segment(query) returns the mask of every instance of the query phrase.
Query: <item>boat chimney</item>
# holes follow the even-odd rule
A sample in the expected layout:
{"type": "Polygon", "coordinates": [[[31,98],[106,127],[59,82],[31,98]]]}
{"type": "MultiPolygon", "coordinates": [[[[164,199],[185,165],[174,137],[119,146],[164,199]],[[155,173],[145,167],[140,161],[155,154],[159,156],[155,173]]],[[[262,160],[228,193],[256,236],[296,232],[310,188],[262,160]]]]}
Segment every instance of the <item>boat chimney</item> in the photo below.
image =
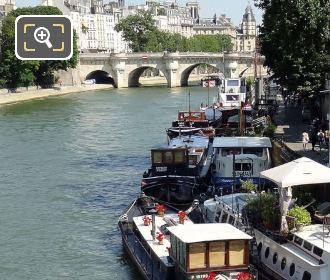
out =
{"type": "Polygon", "coordinates": [[[152,216],[152,227],[151,234],[154,241],[156,238],[156,215],[157,211],[155,209],[151,209],[149,212],[152,216]]]}

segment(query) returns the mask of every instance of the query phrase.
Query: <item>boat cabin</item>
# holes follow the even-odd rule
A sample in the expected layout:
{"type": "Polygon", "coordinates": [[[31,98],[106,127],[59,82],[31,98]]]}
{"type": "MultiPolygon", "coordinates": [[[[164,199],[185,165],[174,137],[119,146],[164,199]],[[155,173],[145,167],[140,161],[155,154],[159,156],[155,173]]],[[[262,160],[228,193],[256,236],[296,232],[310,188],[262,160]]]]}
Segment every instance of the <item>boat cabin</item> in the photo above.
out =
{"type": "Polygon", "coordinates": [[[230,279],[236,279],[234,276],[240,271],[248,269],[249,263],[249,245],[250,236],[231,225],[223,223],[219,224],[191,224],[179,227],[169,227],[171,248],[170,252],[170,256],[173,261],[176,270],[175,275],[179,275],[179,279],[201,279],[212,272],[226,276],[230,279]]]}
{"type": "Polygon", "coordinates": [[[172,122],[172,129],[175,128],[184,128],[205,128],[209,127],[209,122],[206,118],[205,113],[204,111],[179,111],[178,114],[178,119],[172,122]]]}
{"type": "Polygon", "coordinates": [[[239,107],[241,106],[241,102],[245,102],[246,98],[246,91],[245,80],[243,79],[225,79],[223,82],[222,86],[220,88],[218,95],[218,103],[219,101],[221,107],[239,107]]]}
{"type": "Polygon", "coordinates": [[[216,186],[224,187],[224,190],[234,184],[240,184],[240,180],[252,180],[255,184],[259,184],[261,179],[259,177],[260,172],[271,167],[270,150],[272,146],[269,137],[215,137],[213,144],[213,160],[211,173],[213,182],[216,186]]]}
{"type": "MultiPolygon", "coordinates": [[[[151,172],[153,176],[171,175],[190,176],[196,175],[200,171],[197,167],[202,161],[202,159],[206,157],[206,153],[208,146],[209,140],[207,137],[197,136],[189,137],[180,137],[172,139],[168,148],[156,149],[151,149],[151,157],[152,163],[151,172]]],[[[203,166],[198,166],[201,168],[203,166]]]]}

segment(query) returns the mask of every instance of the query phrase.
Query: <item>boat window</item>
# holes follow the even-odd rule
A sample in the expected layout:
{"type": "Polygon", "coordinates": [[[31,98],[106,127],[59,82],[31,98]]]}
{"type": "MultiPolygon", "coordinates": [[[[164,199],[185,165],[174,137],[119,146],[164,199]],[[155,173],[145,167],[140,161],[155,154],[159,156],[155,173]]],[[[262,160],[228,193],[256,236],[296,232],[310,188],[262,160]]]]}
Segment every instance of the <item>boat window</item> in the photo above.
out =
{"type": "Polygon", "coordinates": [[[313,250],[312,249],[313,244],[312,246],[312,244],[306,241],[304,241],[303,247],[309,251],[313,250]]]}
{"type": "Polygon", "coordinates": [[[284,270],[286,266],[286,258],[283,258],[281,262],[281,269],[284,270]]]}
{"type": "Polygon", "coordinates": [[[228,214],[225,212],[224,211],[221,217],[221,223],[226,223],[227,222],[228,214]]]}
{"type": "Polygon", "coordinates": [[[233,225],[235,220],[234,216],[230,215],[229,218],[229,219],[228,223],[233,225]]]}
{"type": "Polygon", "coordinates": [[[258,254],[260,257],[260,255],[262,248],[262,242],[259,242],[259,243],[257,247],[258,254]]]}
{"type": "Polygon", "coordinates": [[[305,271],[304,272],[302,279],[303,280],[311,280],[311,274],[309,272],[305,271]]]}
{"type": "Polygon", "coordinates": [[[158,163],[162,163],[162,153],[160,152],[153,152],[153,163],[157,164],[158,163]]]}
{"type": "Polygon", "coordinates": [[[268,258],[270,249],[269,248],[268,246],[265,251],[265,258],[268,258]]]}
{"type": "Polygon", "coordinates": [[[273,264],[276,264],[278,259],[278,254],[275,252],[273,256],[273,264]]]}
{"type": "Polygon", "coordinates": [[[251,171],[252,169],[252,164],[250,163],[242,163],[242,171],[251,171]]]}
{"type": "Polygon", "coordinates": [[[293,262],[290,267],[290,271],[288,272],[290,272],[290,276],[293,276],[295,272],[295,265],[293,262]]]}
{"type": "Polygon", "coordinates": [[[239,85],[239,80],[235,79],[236,80],[227,80],[227,86],[229,86],[238,87],[239,85]]]}
{"type": "Polygon", "coordinates": [[[192,165],[196,165],[197,164],[197,160],[198,156],[196,155],[189,155],[189,164],[192,165]]]}
{"type": "Polygon", "coordinates": [[[194,244],[189,244],[189,268],[191,269],[206,268],[206,260],[205,256],[206,250],[206,244],[204,243],[192,243],[194,244]]]}
{"type": "Polygon", "coordinates": [[[170,236],[171,249],[170,251],[172,256],[176,259],[177,259],[177,251],[176,236],[175,237],[172,233],[170,236]]]}
{"type": "Polygon", "coordinates": [[[241,154],[241,148],[223,148],[221,149],[222,153],[222,156],[226,156],[235,154],[236,155],[241,154]]]}
{"type": "Polygon", "coordinates": [[[322,257],[323,251],[323,250],[315,246],[314,245],[313,253],[318,256],[321,257],[322,257]]]}
{"type": "Polygon", "coordinates": [[[177,163],[183,163],[184,161],[184,151],[175,151],[174,156],[174,162],[177,163]]]}
{"type": "Polygon", "coordinates": [[[291,233],[289,233],[287,237],[288,240],[293,241],[293,239],[294,235],[291,233]]]}
{"type": "Polygon", "coordinates": [[[173,163],[173,155],[171,151],[167,151],[169,152],[165,152],[164,155],[164,163],[173,163]]]}
{"type": "Polygon", "coordinates": [[[251,154],[255,155],[259,157],[262,157],[263,155],[263,150],[264,150],[263,148],[249,147],[247,148],[243,148],[243,154],[251,154]]]}
{"type": "Polygon", "coordinates": [[[229,241],[229,265],[231,266],[244,265],[245,263],[245,241],[241,240],[236,240],[232,241],[229,241]]]}
{"type": "Polygon", "coordinates": [[[297,236],[295,236],[294,241],[296,244],[301,245],[302,245],[303,241],[303,239],[302,239],[297,236]]]}
{"type": "Polygon", "coordinates": [[[220,267],[225,266],[225,242],[221,241],[217,241],[215,242],[210,242],[209,245],[209,266],[212,267],[220,267]]]}

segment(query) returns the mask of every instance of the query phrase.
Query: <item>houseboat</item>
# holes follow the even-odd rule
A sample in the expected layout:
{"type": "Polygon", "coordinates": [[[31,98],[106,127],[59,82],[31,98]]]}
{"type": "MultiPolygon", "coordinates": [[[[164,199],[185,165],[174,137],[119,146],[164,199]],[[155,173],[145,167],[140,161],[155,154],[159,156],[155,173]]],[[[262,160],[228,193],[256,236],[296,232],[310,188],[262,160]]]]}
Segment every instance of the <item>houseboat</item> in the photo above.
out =
{"type": "Polygon", "coordinates": [[[193,223],[189,216],[195,208],[195,204],[185,212],[169,207],[165,209],[158,204],[149,203],[153,201],[142,197],[133,202],[124,212],[119,219],[118,225],[121,232],[124,247],[144,279],[153,280],[215,279],[228,280],[244,279],[241,276],[248,275],[253,279],[249,271],[249,242],[252,237],[229,224],[217,224],[193,223]]]}
{"type": "Polygon", "coordinates": [[[241,180],[251,180],[255,184],[265,181],[259,175],[261,171],[265,170],[271,167],[270,149],[272,146],[270,139],[267,137],[249,137],[243,136],[241,137],[215,137],[213,143],[213,156],[211,168],[211,178],[213,185],[217,188],[222,188],[225,194],[236,190],[240,186],[241,180]]]}
{"type": "MultiPolygon", "coordinates": [[[[238,193],[215,197],[204,202],[202,207],[204,222],[217,223],[225,222],[242,229],[250,229],[249,233],[254,237],[258,259],[258,265],[259,273],[265,275],[266,279],[287,280],[328,280],[330,276],[330,205],[329,201],[322,203],[317,209],[311,223],[300,228],[296,217],[289,216],[288,211],[294,203],[291,199],[291,187],[313,184],[313,188],[322,183],[323,188],[329,187],[330,179],[330,169],[307,158],[303,158],[263,172],[260,174],[278,185],[278,193],[273,196],[277,198],[278,205],[271,203],[267,205],[261,197],[274,195],[270,193],[253,194],[249,193],[238,193]],[[266,217],[271,218],[274,222],[267,225],[264,220],[266,217]],[[286,223],[291,224],[283,231],[286,223]]],[[[310,203],[302,208],[307,208],[310,203]]]]}
{"type": "Polygon", "coordinates": [[[171,128],[167,128],[167,133],[170,139],[177,137],[181,135],[192,135],[197,134],[207,136],[211,138],[215,136],[215,130],[210,126],[209,122],[206,118],[204,111],[178,111],[178,119],[173,121],[171,128]]]}
{"type": "Polygon", "coordinates": [[[187,136],[182,136],[171,139],[167,148],[151,149],[151,168],[143,174],[143,178],[141,182],[141,189],[146,195],[151,196],[168,203],[189,203],[201,193],[205,191],[209,180],[209,171],[211,162],[212,148],[209,137],[203,136],[191,135],[187,136]]]}

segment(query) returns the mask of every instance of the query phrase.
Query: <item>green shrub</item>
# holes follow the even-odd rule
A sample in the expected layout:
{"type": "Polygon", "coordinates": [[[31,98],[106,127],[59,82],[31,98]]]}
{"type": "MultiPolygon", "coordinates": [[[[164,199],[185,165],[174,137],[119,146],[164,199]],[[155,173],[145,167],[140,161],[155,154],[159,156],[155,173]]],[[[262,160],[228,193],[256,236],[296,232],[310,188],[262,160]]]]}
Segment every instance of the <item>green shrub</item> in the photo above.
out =
{"type": "Polygon", "coordinates": [[[295,219],[295,223],[298,225],[310,225],[311,223],[311,216],[309,212],[305,209],[302,207],[298,206],[294,206],[293,208],[289,210],[288,215],[294,217],[295,219]]]}

